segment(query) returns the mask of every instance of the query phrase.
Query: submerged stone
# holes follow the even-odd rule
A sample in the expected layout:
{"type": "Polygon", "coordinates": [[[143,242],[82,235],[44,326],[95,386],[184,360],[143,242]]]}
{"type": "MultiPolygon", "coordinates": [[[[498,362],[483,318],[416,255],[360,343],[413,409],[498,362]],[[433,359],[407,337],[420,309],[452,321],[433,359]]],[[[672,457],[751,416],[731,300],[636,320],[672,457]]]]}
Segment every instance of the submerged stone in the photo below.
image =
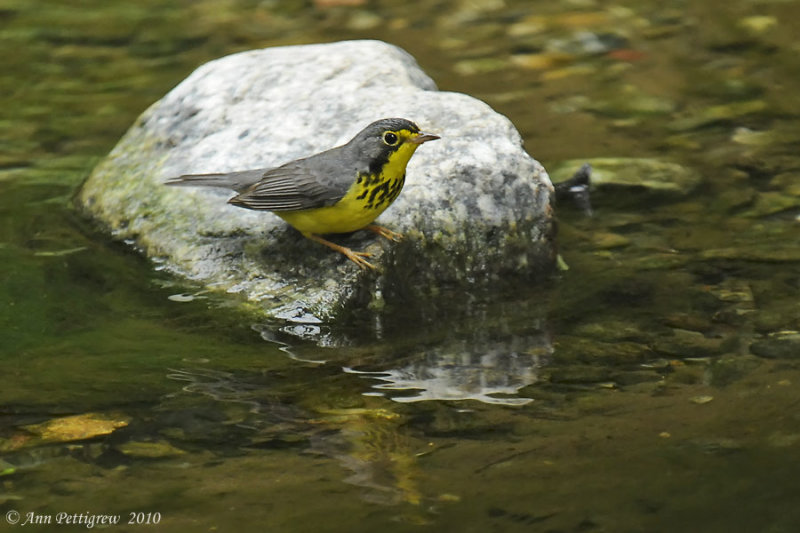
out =
{"type": "Polygon", "coordinates": [[[794,331],[780,331],[771,333],[764,338],[753,343],[750,348],[751,352],[760,357],[774,359],[796,359],[800,358],[800,332],[794,331]]]}
{"type": "Polygon", "coordinates": [[[800,196],[800,171],[794,171],[792,172],[784,172],[774,177],[770,182],[770,186],[773,187],[782,189],[785,193],[794,196],[800,196]]]}
{"type": "Polygon", "coordinates": [[[738,26],[750,33],[754,35],[760,35],[768,32],[778,24],[778,18],[772,16],[757,15],[759,16],[750,16],[742,18],[738,22],[738,26]]]}
{"type": "Polygon", "coordinates": [[[784,242],[778,243],[767,241],[768,242],[754,243],[746,247],[740,246],[736,247],[718,248],[703,250],[699,253],[699,257],[704,260],[736,260],[773,263],[794,263],[800,261],[800,248],[793,242],[784,242]]]}
{"type": "Polygon", "coordinates": [[[613,94],[603,98],[588,98],[584,96],[571,96],[554,103],[553,109],[563,112],[585,111],[613,117],[626,118],[634,118],[653,115],[667,114],[674,111],[676,104],[667,99],[646,93],[640,88],[634,85],[624,85],[613,94]]]}
{"type": "Polygon", "coordinates": [[[463,94],[437,91],[434,83],[403,50],[379,41],[354,41],[329,44],[284,47],[243,52],[205,64],[144,113],[85,182],[76,201],[119,239],[129,240],[165,268],[218,290],[242,294],[270,316],[336,319],[347,309],[381,308],[385,304],[423,300],[443,285],[490,284],[509,279],[530,279],[551,270],[554,263],[551,183],[543,167],[522,149],[522,139],[510,121],[480,101],[463,94]],[[442,138],[419,149],[408,165],[404,192],[377,222],[407,236],[401,243],[384,242],[368,232],[334,238],[338,243],[372,253],[378,273],[363,271],[342,256],[308,240],[272,213],[244,210],[225,203],[232,193],[221,189],[164,187],[165,179],[187,173],[209,173],[272,167],[345,143],[370,122],[386,117],[404,117],[442,138]]]}
{"type": "Polygon", "coordinates": [[[165,441],[148,442],[146,441],[128,441],[117,446],[116,449],[122,453],[128,456],[140,458],[166,458],[185,454],[186,452],[176,447],[165,441]]]}
{"type": "Polygon", "coordinates": [[[558,384],[584,384],[597,383],[610,380],[614,370],[606,366],[586,365],[565,365],[563,366],[555,366],[548,369],[545,379],[551,383],[558,384]]]}
{"type": "Polygon", "coordinates": [[[709,126],[715,124],[728,122],[749,115],[761,113],[766,111],[768,107],[767,103],[762,100],[749,100],[708,107],[694,112],[688,116],[676,119],[667,126],[673,131],[687,131],[709,126]]]}
{"type": "Polygon", "coordinates": [[[569,178],[575,170],[583,164],[588,163],[592,167],[591,187],[603,187],[608,186],[644,188],[649,191],[676,194],[689,194],[701,181],[700,175],[691,169],[675,163],[655,159],[643,158],[597,158],[585,160],[569,160],[563,161],[550,170],[554,183],[558,183],[569,178]]]}
{"type": "Polygon", "coordinates": [[[665,335],[654,340],[653,349],[659,353],[682,358],[687,357],[700,357],[717,355],[723,352],[725,347],[724,343],[724,339],[714,338],[709,338],[699,332],[692,331],[673,328],[670,335],[665,335]]]}
{"type": "Polygon", "coordinates": [[[724,355],[713,361],[709,366],[707,380],[710,385],[720,387],[727,386],[745,377],[754,371],[760,364],[758,358],[736,355],[724,355]]]}
{"type": "Polygon", "coordinates": [[[741,216],[752,218],[757,218],[772,215],[786,211],[800,209],[800,197],[787,195],[783,192],[771,191],[757,193],[752,207],[743,212],[741,216]]]}

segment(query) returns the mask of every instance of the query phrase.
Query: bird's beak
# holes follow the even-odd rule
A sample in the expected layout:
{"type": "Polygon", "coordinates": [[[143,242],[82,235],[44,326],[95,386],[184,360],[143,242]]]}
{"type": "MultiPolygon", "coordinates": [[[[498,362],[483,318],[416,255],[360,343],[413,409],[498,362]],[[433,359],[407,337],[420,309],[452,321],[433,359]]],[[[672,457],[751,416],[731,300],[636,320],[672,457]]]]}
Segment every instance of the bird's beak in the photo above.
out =
{"type": "Polygon", "coordinates": [[[415,144],[422,144],[428,141],[436,140],[440,138],[439,136],[431,134],[420,132],[414,137],[408,141],[415,144]]]}

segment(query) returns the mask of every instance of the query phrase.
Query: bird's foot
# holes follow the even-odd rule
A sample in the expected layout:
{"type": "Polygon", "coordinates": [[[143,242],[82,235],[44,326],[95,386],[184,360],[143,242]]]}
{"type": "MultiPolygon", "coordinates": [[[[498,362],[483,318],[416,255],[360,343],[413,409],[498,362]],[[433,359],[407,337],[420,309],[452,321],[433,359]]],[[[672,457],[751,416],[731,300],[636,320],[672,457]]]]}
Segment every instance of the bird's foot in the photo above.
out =
{"type": "Polygon", "coordinates": [[[369,224],[365,229],[373,232],[389,240],[397,242],[401,241],[404,238],[402,234],[393,231],[381,226],[373,224],[369,224]]]}
{"type": "Polygon", "coordinates": [[[304,233],[304,236],[328,247],[344,255],[363,269],[369,269],[376,270],[375,266],[368,262],[365,258],[370,257],[373,255],[367,252],[356,252],[349,248],[331,242],[315,234],[308,233],[304,233]]]}
{"type": "Polygon", "coordinates": [[[341,253],[342,253],[352,261],[356,263],[360,268],[365,269],[371,269],[375,271],[376,267],[365,259],[366,258],[371,257],[372,254],[365,252],[360,252],[354,251],[350,248],[342,247],[341,253]]]}

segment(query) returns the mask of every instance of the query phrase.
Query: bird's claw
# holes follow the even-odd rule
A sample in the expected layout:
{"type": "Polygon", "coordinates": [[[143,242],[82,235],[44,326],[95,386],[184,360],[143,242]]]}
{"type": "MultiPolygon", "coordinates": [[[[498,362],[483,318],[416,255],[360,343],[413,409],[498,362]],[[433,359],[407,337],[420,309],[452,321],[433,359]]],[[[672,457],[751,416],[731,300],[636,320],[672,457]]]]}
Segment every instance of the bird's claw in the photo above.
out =
{"type": "Polygon", "coordinates": [[[387,239],[392,241],[397,242],[401,241],[404,237],[401,233],[395,232],[384,227],[372,224],[365,228],[387,239]]]}
{"type": "Polygon", "coordinates": [[[342,253],[361,268],[364,269],[370,269],[374,270],[377,268],[365,259],[372,256],[372,254],[367,252],[357,252],[352,250],[346,247],[342,253]]]}

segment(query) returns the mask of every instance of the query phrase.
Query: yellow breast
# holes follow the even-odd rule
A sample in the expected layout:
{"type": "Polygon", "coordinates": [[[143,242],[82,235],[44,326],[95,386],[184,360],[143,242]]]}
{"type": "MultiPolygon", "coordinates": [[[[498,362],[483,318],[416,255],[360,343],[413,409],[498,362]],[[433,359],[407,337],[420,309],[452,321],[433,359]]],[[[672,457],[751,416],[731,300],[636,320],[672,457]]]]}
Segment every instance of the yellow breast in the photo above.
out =
{"type": "Polygon", "coordinates": [[[404,185],[406,166],[418,145],[407,143],[398,148],[390,157],[379,174],[370,175],[366,173],[360,173],[354,177],[354,182],[345,195],[336,203],[330,206],[305,210],[274,212],[302,233],[321,234],[353,232],[363,228],[373,222],[399,195],[404,185]]]}

